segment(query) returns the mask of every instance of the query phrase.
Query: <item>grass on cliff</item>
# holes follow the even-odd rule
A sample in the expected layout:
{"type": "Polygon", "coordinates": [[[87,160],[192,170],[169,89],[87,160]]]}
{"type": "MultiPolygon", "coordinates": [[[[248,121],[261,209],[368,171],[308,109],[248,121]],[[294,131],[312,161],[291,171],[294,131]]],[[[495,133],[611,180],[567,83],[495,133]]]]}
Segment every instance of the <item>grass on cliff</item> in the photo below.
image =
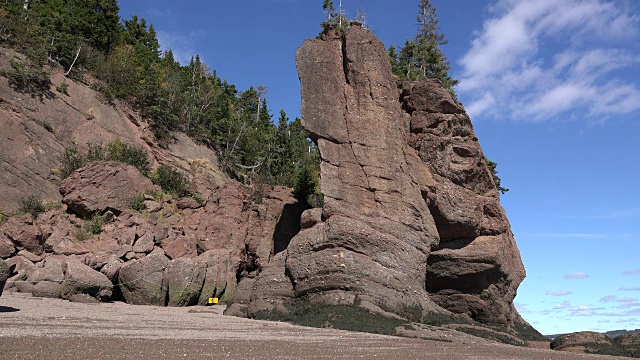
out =
{"type": "Polygon", "coordinates": [[[151,164],[146,150],[138,146],[127,144],[119,140],[116,140],[109,143],[105,146],[94,144],[88,144],[85,152],[79,149],[75,144],[66,148],[60,160],[61,164],[59,174],[61,179],[65,179],[76,170],[94,161],[111,161],[125,163],[134,166],[145,176],[149,175],[151,168],[151,164]]]}

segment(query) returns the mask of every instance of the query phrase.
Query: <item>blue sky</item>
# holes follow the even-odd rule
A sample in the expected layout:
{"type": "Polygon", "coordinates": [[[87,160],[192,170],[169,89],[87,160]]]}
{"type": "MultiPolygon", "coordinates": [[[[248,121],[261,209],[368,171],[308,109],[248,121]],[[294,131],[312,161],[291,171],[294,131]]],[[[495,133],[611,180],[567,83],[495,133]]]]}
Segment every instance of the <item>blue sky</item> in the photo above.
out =
{"type": "MultiPolygon", "coordinates": [[[[470,114],[486,155],[497,163],[504,186],[512,190],[502,196],[528,275],[517,293],[516,304],[524,318],[545,334],[587,330],[640,329],[640,185],[640,139],[640,1],[629,0],[431,0],[438,10],[441,29],[450,42],[444,49],[451,63],[453,77],[461,80],[456,92],[470,114]]],[[[320,0],[253,0],[217,1],[124,0],[120,2],[122,18],[137,14],[155,25],[163,49],[172,48],[177,59],[184,62],[197,53],[219,76],[243,89],[264,84],[268,89],[268,103],[274,115],[283,108],[292,118],[299,115],[300,99],[294,52],[305,39],[317,35],[323,17],[320,0]]],[[[354,17],[358,6],[367,14],[367,25],[387,45],[400,45],[416,33],[417,0],[342,0],[348,16],[354,17]]]]}

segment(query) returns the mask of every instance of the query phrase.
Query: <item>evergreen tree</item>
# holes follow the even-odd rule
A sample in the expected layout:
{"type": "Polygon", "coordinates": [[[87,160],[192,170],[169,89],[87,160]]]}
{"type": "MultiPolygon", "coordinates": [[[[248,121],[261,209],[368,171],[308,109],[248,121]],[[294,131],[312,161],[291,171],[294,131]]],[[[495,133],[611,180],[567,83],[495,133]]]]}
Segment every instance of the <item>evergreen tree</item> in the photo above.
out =
{"type": "Polygon", "coordinates": [[[326,20],[320,25],[325,29],[329,28],[339,30],[337,31],[343,32],[345,28],[349,25],[349,20],[345,16],[345,14],[342,8],[342,2],[341,0],[337,11],[332,0],[323,0],[323,9],[326,15],[326,20]]]}
{"type": "MultiPolygon", "coordinates": [[[[429,0],[421,0],[419,6],[419,12],[417,17],[418,25],[418,32],[412,41],[407,40],[403,48],[401,48],[400,53],[394,58],[390,48],[390,57],[392,57],[392,64],[393,72],[402,79],[413,80],[421,78],[434,78],[440,80],[445,87],[453,93],[453,88],[459,81],[452,79],[448,73],[450,69],[450,65],[445,55],[441,50],[441,46],[446,45],[447,41],[444,35],[439,33],[438,19],[436,14],[436,10],[429,0]]],[[[393,52],[395,55],[395,48],[393,52]]]]}

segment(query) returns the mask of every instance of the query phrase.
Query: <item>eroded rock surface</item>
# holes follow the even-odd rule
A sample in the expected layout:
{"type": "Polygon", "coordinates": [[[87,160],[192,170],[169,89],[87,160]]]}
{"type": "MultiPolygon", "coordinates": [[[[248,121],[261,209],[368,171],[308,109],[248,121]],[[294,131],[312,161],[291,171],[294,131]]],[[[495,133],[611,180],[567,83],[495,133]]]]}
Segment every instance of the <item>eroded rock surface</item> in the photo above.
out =
{"type": "Polygon", "coordinates": [[[282,305],[293,298],[330,304],[360,304],[370,310],[397,315],[413,320],[426,321],[436,312],[450,316],[448,311],[482,323],[506,325],[512,333],[532,332],[533,337],[541,336],[521,319],[513,305],[516,289],[526,274],[495,186],[470,120],[463,107],[435,79],[403,84],[399,93],[384,46],[373,34],[355,24],[342,35],[330,31],[321,39],[306,40],[297,53],[297,64],[301,82],[303,125],[318,146],[321,156],[321,189],[325,200],[323,208],[306,211],[301,218],[301,232],[288,244],[282,266],[274,262],[269,270],[252,281],[252,296],[245,296],[245,315],[271,310],[286,312],[282,305]]]}
{"type": "Polygon", "coordinates": [[[527,326],[516,311],[512,303],[519,285],[525,276],[525,271],[506,216],[499,202],[499,196],[490,173],[485,163],[484,156],[470,119],[460,104],[436,80],[427,79],[416,82],[404,84],[401,100],[404,108],[411,116],[410,128],[411,134],[410,143],[418,152],[423,162],[429,169],[437,183],[435,193],[430,207],[440,238],[439,247],[429,256],[426,286],[433,300],[441,306],[455,313],[468,315],[479,322],[513,325],[517,323],[527,326]]]}
{"type": "Polygon", "coordinates": [[[408,145],[408,120],[401,109],[396,86],[383,44],[367,30],[355,26],[348,29],[343,38],[307,40],[297,52],[297,63],[301,81],[303,125],[317,143],[321,154],[321,188],[325,198],[321,222],[302,230],[290,243],[286,264],[294,284],[296,296],[309,296],[315,300],[330,303],[353,303],[356,299],[374,304],[384,310],[418,317],[438,309],[430,300],[424,288],[428,255],[439,241],[436,226],[427,206],[426,196],[435,183],[413,148],[408,145]]]}

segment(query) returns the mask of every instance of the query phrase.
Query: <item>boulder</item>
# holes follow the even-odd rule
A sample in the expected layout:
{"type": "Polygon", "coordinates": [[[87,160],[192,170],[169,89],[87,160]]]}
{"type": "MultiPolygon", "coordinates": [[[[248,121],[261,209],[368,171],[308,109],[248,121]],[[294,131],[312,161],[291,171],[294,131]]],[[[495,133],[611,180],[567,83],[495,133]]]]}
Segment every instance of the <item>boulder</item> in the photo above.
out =
{"type": "Polygon", "coordinates": [[[5,285],[8,279],[13,275],[15,267],[15,265],[9,265],[5,263],[1,258],[0,261],[0,296],[2,293],[5,285]]]}
{"type": "Polygon", "coordinates": [[[167,289],[168,295],[168,300],[167,305],[172,306],[188,306],[197,304],[201,293],[206,275],[207,266],[205,262],[201,262],[190,258],[178,258],[170,262],[164,273],[163,283],[163,287],[167,289]]]}
{"type": "MultiPolygon", "coordinates": [[[[2,231],[5,235],[0,234],[0,238],[5,238],[1,241],[6,244],[8,240],[14,245],[16,249],[21,250],[25,249],[37,255],[41,255],[43,253],[45,240],[43,235],[30,214],[25,214],[11,217],[2,227],[2,231]]],[[[10,247],[5,245],[5,251],[10,251],[10,247]]]]}
{"type": "Polygon", "coordinates": [[[76,259],[67,257],[63,265],[65,273],[62,285],[61,298],[73,300],[74,297],[81,301],[84,296],[80,297],[75,296],[80,294],[88,296],[104,302],[110,300],[113,286],[110,280],[103,274],[95,270],[76,259]]]}
{"type": "Polygon", "coordinates": [[[0,235],[0,259],[6,259],[12,256],[16,251],[16,249],[12,241],[11,241],[5,236],[0,235]]]}
{"type": "Polygon", "coordinates": [[[163,286],[164,270],[169,264],[169,260],[161,249],[157,249],[143,259],[128,261],[118,270],[118,283],[123,296],[127,303],[138,305],[158,305],[162,306],[166,305],[167,288],[163,286]]]}
{"type": "Polygon", "coordinates": [[[35,268],[28,276],[27,280],[28,282],[16,284],[16,288],[22,292],[31,292],[33,296],[55,298],[60,298],[62,293],[63,288],[62,284],[65,279],[64,271],[65,261],[65,256],[54,255],[46,258],[42,267],[35,268]]]}
{"type": "Polygon", "coordinates": [[[63,197],[62,202],[67,205],[69,209],[83,218],[87,218],[94,214],[111,211],[117,216],[128,208],[131,200],[134,196],[139,195],[150,189],[157,190],[150,180],[140,173],[137,168],[127,164],[111,162],[95,162],[77,170],[61,183],[60,192],[63,197]]]}
{"type": "Polygon", "coordinates": [[[556,337],[551,343],[551,349],[571,352],[584,353],[588,352],[597,348],[609,348],[613,346],[612,340],[607,336],[600,333],[588,331],[566,334],[556,337]]]}

